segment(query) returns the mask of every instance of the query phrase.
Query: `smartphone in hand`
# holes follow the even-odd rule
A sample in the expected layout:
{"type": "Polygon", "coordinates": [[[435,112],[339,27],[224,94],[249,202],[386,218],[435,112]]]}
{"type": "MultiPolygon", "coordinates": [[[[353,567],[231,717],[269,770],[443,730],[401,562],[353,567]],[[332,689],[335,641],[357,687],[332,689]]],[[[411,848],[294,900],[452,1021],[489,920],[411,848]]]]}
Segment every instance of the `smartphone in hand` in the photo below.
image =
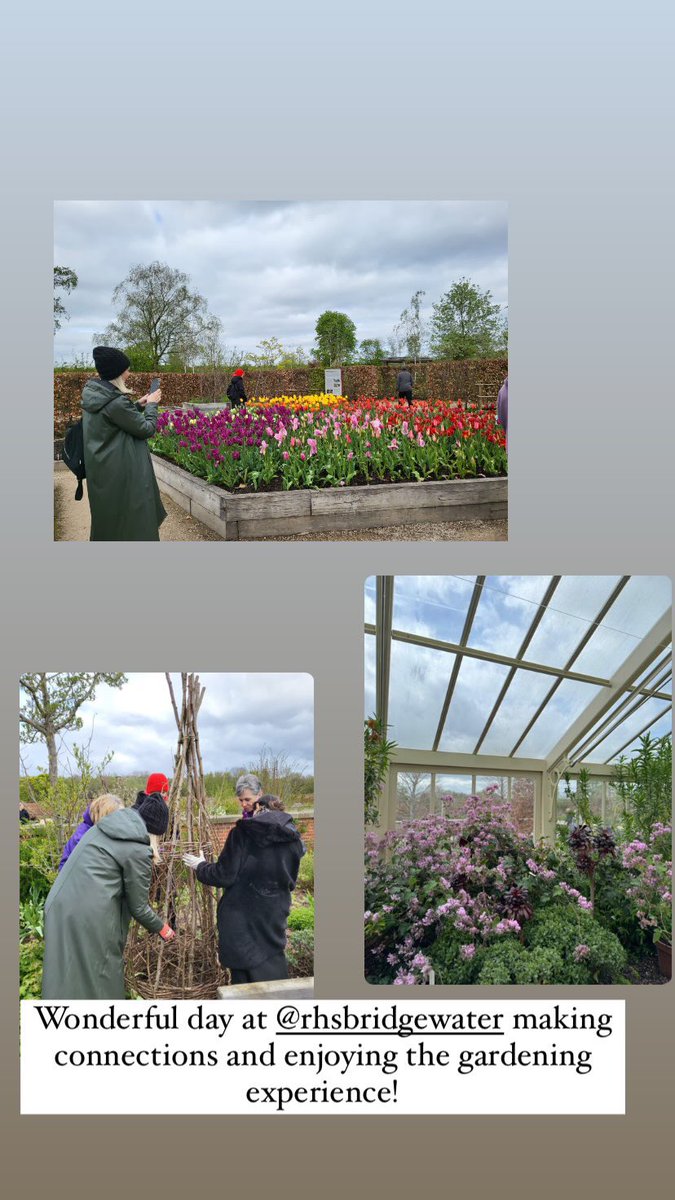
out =
{"type": "Polygon", "coordinates": [[[150,394],[160,389],[161,382],[159,377],[154,377],[151,382],[148,394],[150,394]]]}

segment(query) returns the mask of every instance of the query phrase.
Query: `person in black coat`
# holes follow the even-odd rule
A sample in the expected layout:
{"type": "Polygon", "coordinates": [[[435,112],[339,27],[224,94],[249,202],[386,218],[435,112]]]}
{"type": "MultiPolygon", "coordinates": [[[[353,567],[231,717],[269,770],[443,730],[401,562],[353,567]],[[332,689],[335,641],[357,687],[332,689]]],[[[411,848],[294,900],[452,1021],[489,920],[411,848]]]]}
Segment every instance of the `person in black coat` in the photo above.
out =
{"type": "Polygon", "coordinates": [[[232,408],[241,406],[247,402],[247,398],[244,387],[243,381],[244,371],[238,368],[233,374],[232,378],[226,392],[232,408]]]}
{"type": "Polygon", "coordinates": [[[398,372],[397,379],[398,398],[406,400],[409,406],[412,405],[413,397],[413,378],[409,368],[404,367],[398,372]]]}
{"type": "Polygon", "coordinates": [[[304,847],[297,829],[288,813],[268,807],[277,797],[264,796],[256,803],[256,811],[252,819],[238,821],[229,835],[217,862],[208,864],[203,857],[187,854],[183,860],[195,873],[201,884],[225,889],[217,910],[220,962],[229,970],[233,984],[288,978],[288,969],[285,953],[287,921],[304,847]]]}

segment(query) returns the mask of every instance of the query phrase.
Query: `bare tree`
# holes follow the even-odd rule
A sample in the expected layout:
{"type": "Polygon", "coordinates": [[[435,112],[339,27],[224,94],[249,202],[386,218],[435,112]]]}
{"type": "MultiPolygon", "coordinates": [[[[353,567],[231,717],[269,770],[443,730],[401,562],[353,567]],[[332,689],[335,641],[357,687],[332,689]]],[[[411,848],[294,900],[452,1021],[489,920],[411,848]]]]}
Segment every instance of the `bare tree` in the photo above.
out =
{"type": "Polygon", "coordinates": [[[34,673],[21,675],[20,736],[22,742],[29,743],[44,741],[47,747],[50,785],[55,785],[58,777],[57,734],[80,729],[83,723],[78,711],[84,703],[94,698],[97,687],[102,683],[115,688],[121,687],[126,681],[126,675],[119,673],[67,674],[34,673]]]}

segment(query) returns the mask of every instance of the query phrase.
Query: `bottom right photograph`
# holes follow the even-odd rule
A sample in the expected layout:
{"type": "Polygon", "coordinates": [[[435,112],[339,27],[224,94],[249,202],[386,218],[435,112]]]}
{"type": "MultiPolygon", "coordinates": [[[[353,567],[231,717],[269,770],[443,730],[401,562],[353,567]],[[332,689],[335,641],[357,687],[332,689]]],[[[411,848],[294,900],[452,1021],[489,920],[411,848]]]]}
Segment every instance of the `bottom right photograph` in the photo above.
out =
{"type": "Polygon", "coordinates": [[[671,979],[672,900],[672,583],[667,576],[476,576],[370,576],[365,585],[364,820],[365,824],[364,949],[366,982],[375,985],[659,985],[671,979]]]}

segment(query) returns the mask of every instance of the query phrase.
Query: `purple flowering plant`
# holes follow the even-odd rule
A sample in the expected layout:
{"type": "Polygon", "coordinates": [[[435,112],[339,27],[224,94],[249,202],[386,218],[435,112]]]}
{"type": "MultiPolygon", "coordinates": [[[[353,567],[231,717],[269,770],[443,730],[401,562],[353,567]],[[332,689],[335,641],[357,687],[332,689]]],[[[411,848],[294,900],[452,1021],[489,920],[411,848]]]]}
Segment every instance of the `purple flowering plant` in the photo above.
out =
{"type": "Polygon", "coordinates": [[[196,408],[161,412],[150,448],[194,475],[231,491],[337,487],[358,484],[502,475],[506,473],[506,451],[493,429],[483,427],[490,417],[458,419],[458,406],[426,403],[423,419],[393,410],[382,413],[382,401],[363,399],[359,404],[316,411],[292,410],[280,403],[205,413],[196,408]]]}
{"type": "Polygon", "coordinates": [[[655,822],[646,841],[639,837],[634,839],[622,848],[623,865],[630,871],[632,879],[627,894],[633,904],[639,925],[652,936],[654,942],[672,943],[672,827],[661,822],[655,822]]]}
{"type": "Polygon", "coordinates": [[[429,971],[427,950],[442,936],[449,934],[458,939],[460,960],[470,964],[478,948],[506,936],[521,940],[536,905],[555,900],[564,903],[569,899],[560,888],[555,853],[533,844],[532,838],[519,833],[513,822],[510,806],[497,800],[491,788],[482,797],[470,796],[460,820],[437,814],[411,821],[381,837],[370,833],[366,841],[365,930],[367,977],[401,984],[422,983],[429,971]]]}

